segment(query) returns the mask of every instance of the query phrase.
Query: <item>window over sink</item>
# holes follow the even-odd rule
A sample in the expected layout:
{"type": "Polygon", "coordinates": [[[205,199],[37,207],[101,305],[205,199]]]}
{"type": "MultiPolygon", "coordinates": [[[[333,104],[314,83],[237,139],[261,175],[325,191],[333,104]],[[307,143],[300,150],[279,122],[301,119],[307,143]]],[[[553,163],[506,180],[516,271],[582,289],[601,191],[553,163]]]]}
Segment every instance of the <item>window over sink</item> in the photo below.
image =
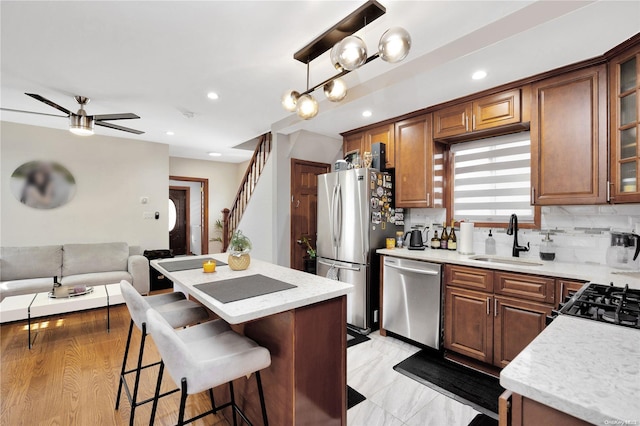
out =
{"type": "Polygon", "coordinates": [[[511,214],[515,212],[518,216],[520,223],[532,225],[538,223],[539,209],[531,205],[531,170],[530,131],[451,145],[451,175],[452,179],[451,200],[453,216],[456,220],[464,219],[489,226],[507,223],[511,214]]]}

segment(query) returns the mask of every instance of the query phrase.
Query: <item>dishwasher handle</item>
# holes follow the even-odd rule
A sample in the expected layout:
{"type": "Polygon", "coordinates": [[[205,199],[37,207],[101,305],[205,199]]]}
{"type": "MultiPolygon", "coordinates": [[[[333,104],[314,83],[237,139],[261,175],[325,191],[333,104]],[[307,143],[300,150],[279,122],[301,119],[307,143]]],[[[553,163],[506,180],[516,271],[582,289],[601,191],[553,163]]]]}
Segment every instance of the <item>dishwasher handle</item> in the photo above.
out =
{"type": "Polygon", "coordinates": [[[360,267],[357,267],[343,266],[333,263],[327,262],[322,260],[318,260],[318,263],[331,267],[338,269],[348,270],[353,271],[360,271],[360,267]]]}
{"type": "Polygon", "coordinates": [[[384,266],[396,269],[402,271],[417,273],[417,274],[435,276],[439,275],[440,273],[439,271],[425,270],[421,269],[411,268],[400,266],[388,263],[385,263],[384,266]]]}

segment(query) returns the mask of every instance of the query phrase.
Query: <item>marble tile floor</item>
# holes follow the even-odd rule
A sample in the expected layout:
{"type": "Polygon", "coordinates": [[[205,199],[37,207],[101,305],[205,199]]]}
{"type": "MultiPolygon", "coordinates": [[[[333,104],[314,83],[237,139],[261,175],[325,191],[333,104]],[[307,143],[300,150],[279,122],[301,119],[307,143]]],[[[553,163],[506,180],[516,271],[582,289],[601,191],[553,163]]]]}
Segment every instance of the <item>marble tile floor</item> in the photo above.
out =
{"type": "Polygon", "coordinates": [[[352,426],[464,426],[468,425],[478,413],[472,408],[437,392],[393,370],[393,366],[417,352],[419,348],[391,337],[382,337],[377,331],[370,334],[371,340],[347,349],[347,384],[368,398],[364,401],[347,411],[347,425],[352,426]]]}

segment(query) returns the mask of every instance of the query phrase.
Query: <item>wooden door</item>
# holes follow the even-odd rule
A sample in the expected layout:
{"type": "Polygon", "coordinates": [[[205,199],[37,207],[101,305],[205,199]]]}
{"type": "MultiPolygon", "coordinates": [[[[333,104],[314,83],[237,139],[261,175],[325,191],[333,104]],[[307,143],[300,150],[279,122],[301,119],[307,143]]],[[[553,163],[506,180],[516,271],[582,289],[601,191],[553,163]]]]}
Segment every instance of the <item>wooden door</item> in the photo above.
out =
{"type": "Polygon", "coordinates": [[[513,299],[495,295],[493,308],[494,316],[493,328],[494,332],[494,348],[493,365],[503,368],[521,352],[546,326],[546,316],[550,314],[552,309],[549,305],[513,299]]]}
{"type": "Polygon", "coordinates": [[[366,151],[371,149],[372,144],[379,142],[385,143],[386,148],[386,158],[385,164],[386,168],[394,168],[395,164],[394,149],[395,151],[394,136],[394,124],[388,124],[371,129],[365,132],[365,150],[366,151]],[[366,149],[367,146],[370,149],[366,149]]]}
{"type": "Polygon", "coordinates": [[[352,135],[346,136],[343,140],[343,156],[346,156],[346,154],[357,150],[360,155],[364,154],[363,153],[363,145],[364,133],[357,133],[352,135]]]}
{"type": "Polygon", "coordinates": [[[190,202],[189,197],[189,187],[183,187],[171,186],[169,192],[169,198],[173,203],[175,207],[176,220],[175,225],[169,232],[170,247],[173,251],[173,255],[186,255],[190,254],[189,215],[189,206],[190,202]]]}
{"type": "Polygon", "coordinates": [[[460,135],[469,132],[469,117],[472,113],[471,107],[471,103],[462,103],[464,104],[454,105],[434,112],[433,117],[434,123],[433,138],[437,139],[460,135]]]}
{"type": "Polygon", "coordinates": [[[533,106],[531,112],[531,159],[532,201],[537,205],[592,204],[606,203],[607,161],[607,102],[606,65],[601,65],[569,73],[533,84],[533,106]]]}
{"type": "Polygon", "coordinates": [[[431,126],[432,118],[431,114],[418,117],[398,122],[395,127],[395,146],[396,152],[395,156],[396,170],[396,206],[405,208],[416,207],[433,207],[433,182],[434,166],[433,141],[431,135],[431,126]]]}
{"type": "Polygon", "coordinates": [[[308,238],[312,247],[316,249],[317,223],[317,175],[327,173],[331,170],[329,164],[292,159],[291,170],[291,192],[292,196],[291,215],[291,239],[290,264],[292,269],[304,270],[304,259],[307,255],[307,247],[301,241],[303,237],[308,238]]]}
{"type": "Polygon", "coordinates": [[[472,106],[473,114],[471,127],[473,131],[489,129],[505,125],[517,123],[521,122],[521,117],[520,88],[515,90],[504,92],[489,96],[473,101],[472,106]]]}
{"type": "Polygon", "coordinates": [[[493,337],[492,294],[484,293],[447,286],[445,297],[445,318],[444,322],[445,348],[453,351],[490,364],[493,358],[493,337]]]}

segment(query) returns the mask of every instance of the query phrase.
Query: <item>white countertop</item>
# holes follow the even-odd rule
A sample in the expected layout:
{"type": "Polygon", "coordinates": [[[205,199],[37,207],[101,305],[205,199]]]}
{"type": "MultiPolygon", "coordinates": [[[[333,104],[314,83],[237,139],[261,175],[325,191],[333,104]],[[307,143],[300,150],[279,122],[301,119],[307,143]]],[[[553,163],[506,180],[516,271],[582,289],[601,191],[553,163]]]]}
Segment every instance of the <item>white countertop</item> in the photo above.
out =
{"type": "Polygon", "coordinates": [[[608,324],[590,320],[560,315],[500,373],[500,382],[503,387],[536,401],[589,422],[597,424],[640,424],[640,330],[627,327],[608,324]]]}
{"type": "MultiPolygon", "coordinates": [[[[243,271],[233,271],[227,266],[218,266],[215,273],[204,273],[202,268],[198,269],[174,272],[168,272],[162,266],[163,262],[183,260],[180,258],[156,260],[150,262],[153,266],[173,281],[175,286],[183,290],[230,324],[237,324],[321,302],[345,295],[354,290],[352,285],[336,281],[258,260],[252,258],[249,268],[243,271]],[[222,303],[194,287],[195,285],[245,276],[259,274],[298,286],[291,289],[228,303],[222,303]]],[[[212,257],[226,263],[228,255],[224,254],[189,257],[187,259],[212,257]]]]}
{"type": "Polygon", "coordinates": [[[612,282],[617,286],[623,287],[628,283],[630,288],[640,289],[640,272],[630,273],[632,271],[619,271],[604,265],[566,263],[553,261],[549,262],[542,261],[537,258],[531,258],[521,257],[522,260],[541,262],[542,266],[532,265],[518,265],[491,263],[470,259],[474,255],[461,255],[454,251],[427,249],[421,250],[395,249],[378,249],[377,254],[438,263],[452,264],[496,270],[546,276],[560,278],[592,282],[606,285],[612,282]]]}

